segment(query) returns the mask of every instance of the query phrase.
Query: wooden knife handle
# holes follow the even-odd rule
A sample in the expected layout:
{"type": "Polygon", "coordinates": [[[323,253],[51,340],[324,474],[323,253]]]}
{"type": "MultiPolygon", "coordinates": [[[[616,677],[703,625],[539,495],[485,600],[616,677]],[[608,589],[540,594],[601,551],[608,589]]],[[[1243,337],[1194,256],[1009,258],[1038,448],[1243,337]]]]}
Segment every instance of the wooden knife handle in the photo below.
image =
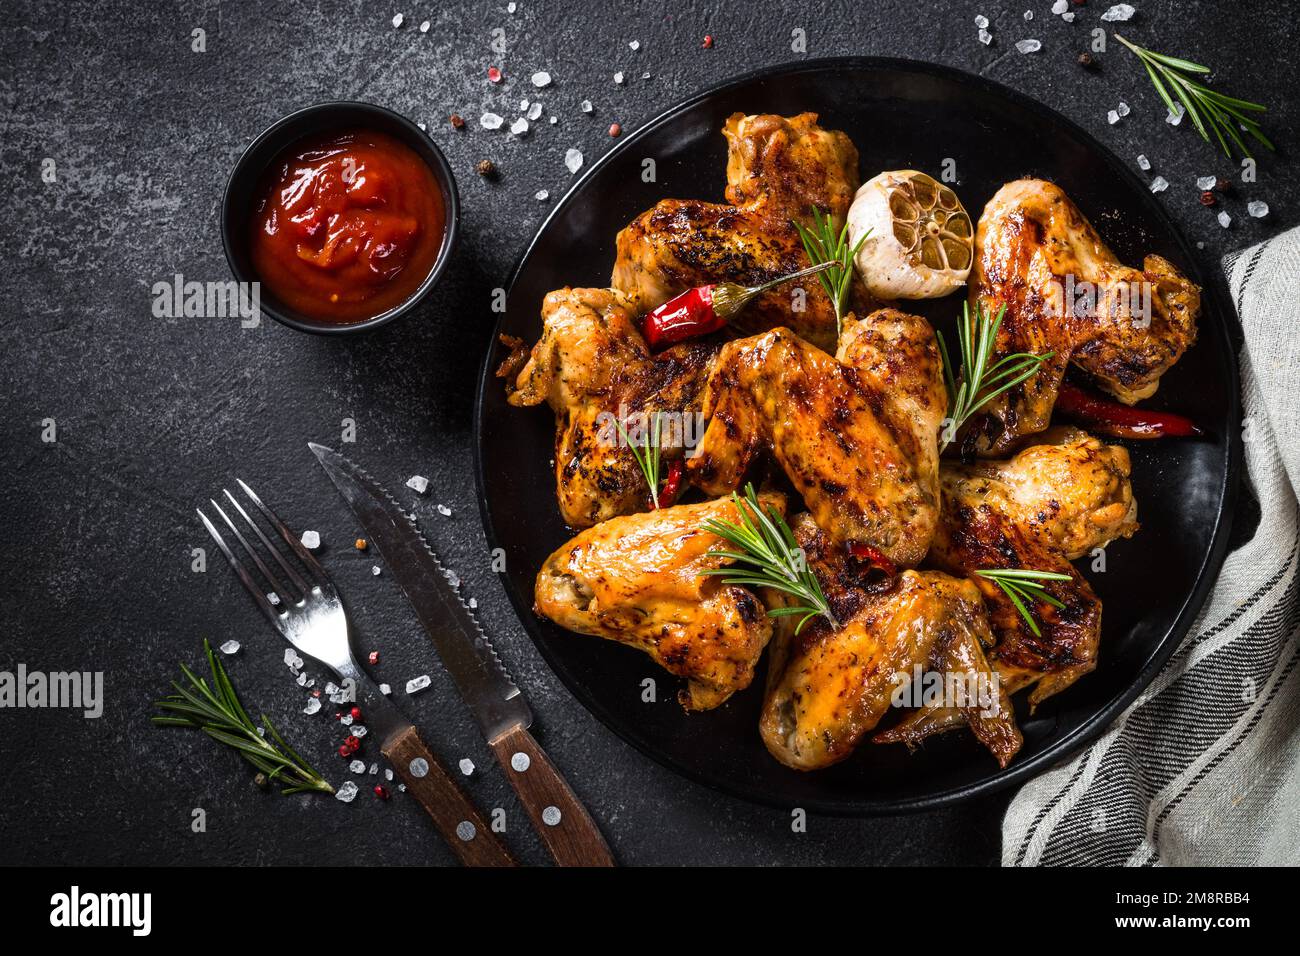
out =
{"type": "Polygon", "coordinates": [[[559,866],[616,866],[612,854],[595,822],[560,773],[525,727],[520,726],[508,731],[490,743],[507,777],[529,815],[535,829],[559,866]]]}
{"type": "Polygon", "coordinates": [[[518,866],[509,851],[482,817],[473,803],[420,738],[415,728],[410,727],[388,742],[381,750],[413,795],[432,819],[438,831],[465,866],[518,866]],[[426,770],[422,775],[412,771],[411,763],[422,758],[424,765],[416,764],[416,770],[426,770]]]}

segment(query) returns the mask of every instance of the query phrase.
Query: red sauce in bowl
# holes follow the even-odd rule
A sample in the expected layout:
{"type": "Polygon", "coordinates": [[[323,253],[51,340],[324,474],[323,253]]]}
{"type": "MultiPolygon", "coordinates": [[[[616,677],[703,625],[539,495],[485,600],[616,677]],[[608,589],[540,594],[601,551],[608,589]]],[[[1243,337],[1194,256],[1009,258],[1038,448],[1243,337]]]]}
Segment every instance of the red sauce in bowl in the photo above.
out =
{"type": "Polygon", "coordinates": [[[285,306],[324,323],[347,324],[375,317],[405,302],[429,275],[441,251],[446,225],[442,191],[429,165],[409,146],[384,132],[361,129],[301,140],[278,158],[267,173],[252,219],[251,262],[265,290],[285,306]]]}

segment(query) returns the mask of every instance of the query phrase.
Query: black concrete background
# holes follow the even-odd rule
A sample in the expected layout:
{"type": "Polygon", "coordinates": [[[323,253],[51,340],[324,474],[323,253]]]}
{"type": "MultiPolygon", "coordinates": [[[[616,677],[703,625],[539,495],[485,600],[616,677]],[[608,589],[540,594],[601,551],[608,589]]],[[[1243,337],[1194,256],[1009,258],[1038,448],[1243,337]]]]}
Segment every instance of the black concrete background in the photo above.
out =
{"type": "Polygon", "coordinates": [[[191,571],[191,548],[208,546],[192,508],[238,476],[252,482],[292,526],[321,531],[324,561],[350,604],[357,647],[382,651],[380,677],[396,685],[427,671],[435,687],[416,698],[395,695],[450,763],[469,756],[480,768],[467,784],[483,807],[506,807],[511,842],[533,863],[546,859],[394,584],[349,546],[358,531],[305,447],[309,439],[338,445],[342,419],[356,419],[357,442],[346,450],[404,495],[470,595],[538,714],[537,735],[583,796],[626,864],[997,863],[1005,795],[919,816],[870,820],[810,818],[806,833],[792,833],[789,814],[741,803],[682,780],[627,747],[571,699],[525,638],[488,566],[471,473],[472,388],[491,332],[490,298],[570,179],[562,157],[574,145],[592,161],[610,146],[609,123],[631,130],[681,98],[759,66],[813,56],[875,53],[936,61],[994,78],[1062,110],[1130,162],[1141,152],[1174,185],[1161,197],[1215,272],[1219,256],[1295,223],[1296,61],[1295,5],[1277,0],[1135,2],[1139,14],[1122,31],[1143,44],[1211,64],[1222,89],[1270,105],[1265,123],[1283,152],[1262,158],[1259,182],[1228,203],[1235,225],[1225,231],[1197,201],[1196,175],[1233,175],[1235,166],[1185,127],[1173,129],[1139,65],[1115,43],[1092,74],[1074,64],[1109,3],[1076,4],[1073,25],[1050,14],[1051,2],[671,3],[578,4],[569,2],[461,3],[142,4],[111,1],[5,4],[0,162],[4,268],[0,598],[0,668],[105,671],[106,713],[97,721],[59,710],[0,711],[0,863],[450,863],[451,857],[410,799],[381,804],[364,789],[355,803],[260,793],[237,758],[192,731],[152,729],[145,718],[182,660],[196,664],[202,638],[244,642],[229,668],[247,700],[266,711],[334,783],[345,779],[333,720],[299,714],[306,699],[282,663],[283,649],[213,548],[204,574],[191,571]],[[246,331],[234,320],[152,317],[150,287],[178,272],[190,280],[227,279],[216,217],[227,170],[255,134],[287,111],[328,99],[370,99],[424,122],[455,168],[464,205],[462,240],[446,279],[418,314],[371,336],[333,341],[300,335],[270,322],[246,331]],[[547,112],[524,140],[478,128],[477,117],[488,108],[512,120],[522,98],[542,100],[547,112]],[[400,487],[415,472],[429,476],[433,489],[421,500],[400,487]],[[489,185],[472,172],[483,157],[498,163],[502,180],[489,185]],[[1273,210],[1264,221],[1245,217],[1245,198],[1264,198],[1273,210]],[[980,46],[973,17],[990,18],[994,44],[980,46]],[[1133,113],[1113,127],[1105,115],[1123,99],[1133,113]],[[1039,37],[1043,51],[1022,56],[1013,42],[1039,37]],[[807,31],[807,54],[790,51],[793,28],[807,31]],[[542,68],[555,80],[539,93],[527,78],[542,68]],[[42,420],[56,420],[57,443],[41,442],[42,420]],[[193,809],[206,810],[207,832],[191,832],[193,809]],[[193,29],[206,31],[206,53],[191,51],[193,29]],[[506,72],[500,87],[484,79],[490,64],[506,72]],[[496,27],[505,30],[506,53],[490,48],[496,27]],[[470,122],[460,133],[446,123],[454,110],[470,122]],[[42,181],[43,160],[53,159],[57,181],[42,181]]]}

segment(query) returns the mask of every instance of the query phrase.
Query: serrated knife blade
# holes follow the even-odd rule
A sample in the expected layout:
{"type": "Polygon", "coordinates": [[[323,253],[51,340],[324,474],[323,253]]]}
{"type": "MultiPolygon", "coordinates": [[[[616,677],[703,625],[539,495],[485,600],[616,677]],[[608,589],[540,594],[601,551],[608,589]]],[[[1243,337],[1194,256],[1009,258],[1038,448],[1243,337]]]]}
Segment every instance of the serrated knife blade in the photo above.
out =
{"type": "Polygon", "coordinates": [[[526,700],[507,672],[477,620],[446,576],[446,570],[413,520],[375,479],[342,455],[320,444],[308,443],[313,453],[360,523],[370,543],[382,557],[389,572],[410,601],[444,665],[490,744],[513,729],[531,727],[533,717],[526,700]]]}

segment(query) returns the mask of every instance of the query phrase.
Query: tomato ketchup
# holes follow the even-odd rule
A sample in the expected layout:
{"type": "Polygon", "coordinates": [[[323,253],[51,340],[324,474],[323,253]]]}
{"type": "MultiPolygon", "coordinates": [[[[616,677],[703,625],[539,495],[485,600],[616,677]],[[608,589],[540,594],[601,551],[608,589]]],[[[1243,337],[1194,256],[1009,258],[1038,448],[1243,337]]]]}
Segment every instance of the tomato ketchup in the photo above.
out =
{"type": "Polygon", "coordinates": [[[251,260],[264,289],[287,307],[323,322],[343,324],[367,320],[401,304],[413,294],[434,267],[443,242],[446,223],[441,189],[428,164],[410,147],[390,135],[374,130],[359,129],[302,140],[283,153],[268,170],[252,218],[251,260]]]}

